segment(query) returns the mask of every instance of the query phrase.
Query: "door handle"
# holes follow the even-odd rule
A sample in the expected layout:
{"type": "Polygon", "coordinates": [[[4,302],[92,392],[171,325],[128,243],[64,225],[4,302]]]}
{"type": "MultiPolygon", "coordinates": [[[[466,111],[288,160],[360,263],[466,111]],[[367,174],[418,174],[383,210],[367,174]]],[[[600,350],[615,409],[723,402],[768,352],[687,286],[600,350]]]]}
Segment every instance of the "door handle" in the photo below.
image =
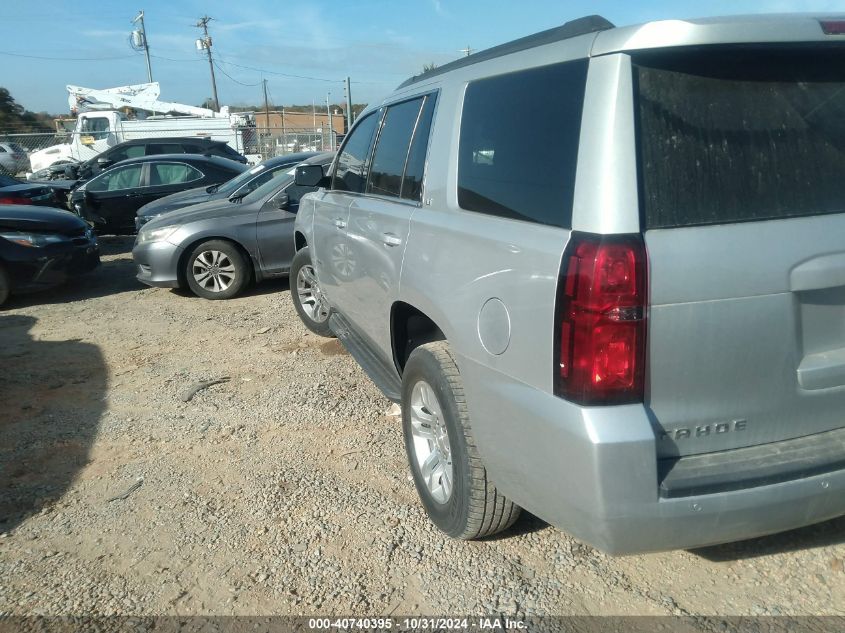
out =
{"type": "Polygon", "coordinates": [[[400,245],[402,242],[401,238],[392,233],[383,233],[383,243],[387,246],[391,247],[400,245]]]}
{"type": "Polygon", "coordinates": [[[141,194],[137,192],[133,192],[126,194],[126,197],[139,197],[141,194]]]}
{"type": "Polygon", "coordinates": [[[345,221],[344,220],[340,218],[336,218],[334,221],[334,225],[339,229],[345,229],[347,225],[345,221]]]}

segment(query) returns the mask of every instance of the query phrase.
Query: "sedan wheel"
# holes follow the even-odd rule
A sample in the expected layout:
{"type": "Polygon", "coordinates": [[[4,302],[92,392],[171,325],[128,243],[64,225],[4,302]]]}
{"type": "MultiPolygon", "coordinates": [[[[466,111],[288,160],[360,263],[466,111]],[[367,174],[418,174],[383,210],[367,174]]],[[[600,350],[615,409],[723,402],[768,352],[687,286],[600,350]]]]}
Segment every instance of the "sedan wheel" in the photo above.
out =
{"type": "Polygon", "coordinates": [[[245,258],[235,244],[221,240],[212,240],[196,246],[189,256],[183,274],[191,290],[198,296],[211,300],[231,298],[239,294],[250,280],[250,271],[245,258]]]}
{"type": "Polygon", "coordinates": [[[227,290],[235,279],[235,266],[225,254],[216,250],[202,251],[194,260],[192,268],[192,273],[197,284],[208,291],[218,293],[227,290]]]}

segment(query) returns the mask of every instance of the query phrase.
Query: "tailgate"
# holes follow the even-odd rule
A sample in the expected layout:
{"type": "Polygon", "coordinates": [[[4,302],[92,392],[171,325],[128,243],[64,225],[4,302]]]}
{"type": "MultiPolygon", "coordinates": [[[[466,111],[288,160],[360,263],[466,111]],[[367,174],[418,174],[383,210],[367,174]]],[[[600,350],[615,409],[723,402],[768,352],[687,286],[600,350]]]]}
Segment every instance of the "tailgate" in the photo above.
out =
{"type": "Polygon", "coordinates": [[[650,268],[650,298],[646,400],[659,441],[659,456],[696,454],[779,441],[845,427],[845,194],[845,58],[840,46],[813,47],[674,50],[640,55],[635,63],[640,139],[641,206],[650,268]]]}

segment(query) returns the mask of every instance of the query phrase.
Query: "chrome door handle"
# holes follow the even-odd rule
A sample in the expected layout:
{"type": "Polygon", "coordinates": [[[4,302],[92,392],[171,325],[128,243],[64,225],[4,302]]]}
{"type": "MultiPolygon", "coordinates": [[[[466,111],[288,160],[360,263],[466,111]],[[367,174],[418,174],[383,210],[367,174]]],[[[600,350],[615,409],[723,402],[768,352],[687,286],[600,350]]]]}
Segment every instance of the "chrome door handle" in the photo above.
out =
{"type": "Polygon", "coordinates": [[[344,220],[340,218],[336,218],[334,221],[334,225],[339,229],[345,229],[347,225],[345,221],[344,220]]]}
{"type": "Polygon", "coordinates": [[[386,245],[391,247],[400,245],[402,243],[402,239],[394,234],[390,233],[383,233],[383,243],[386,245]]]}

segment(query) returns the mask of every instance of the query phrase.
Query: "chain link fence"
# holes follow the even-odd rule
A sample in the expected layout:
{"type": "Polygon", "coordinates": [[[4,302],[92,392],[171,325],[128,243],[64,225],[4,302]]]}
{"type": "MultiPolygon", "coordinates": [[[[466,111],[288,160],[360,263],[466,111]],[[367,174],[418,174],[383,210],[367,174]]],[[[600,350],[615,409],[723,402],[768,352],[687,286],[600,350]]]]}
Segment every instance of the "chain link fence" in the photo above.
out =
{"type": "MultiPolygon", "coordinates": [[[[344,136],[325,126],[312,128],[260,127],[234,127],[224,140],[218,132],[212,136],[225,141],[252,162],[293,153],[313,151],[314,152],[335,151],[344,136]]],[[[107,138],[109,147],[126,140],[141,138],[195,137],[208,138],[205,134],[198,133],[197,127],[178,127],[168,121],[168,127],[145,130],[134,129],[130,135],[119,131],[97,132],[79,132],[71,131],[28,133],[6,132],[0,130],[0,143],[12,143],[22,148],[28,156],[35,152],[68,143],[78,140],[83,142],[73,144],[80,147],[80,160],[87,160],[98,153],[93,149],[88,149],[90,139],[101,140],[107,138]]]]}

